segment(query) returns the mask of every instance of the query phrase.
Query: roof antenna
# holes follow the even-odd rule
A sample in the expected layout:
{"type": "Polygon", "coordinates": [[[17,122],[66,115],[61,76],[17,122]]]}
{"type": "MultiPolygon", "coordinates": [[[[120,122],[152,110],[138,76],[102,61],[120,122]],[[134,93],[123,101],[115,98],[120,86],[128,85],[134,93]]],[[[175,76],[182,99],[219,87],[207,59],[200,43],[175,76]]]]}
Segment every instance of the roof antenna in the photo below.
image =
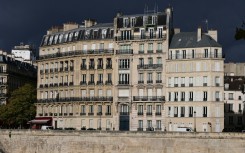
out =
{"type": "Polygon", "coordinates": [[[208,32],[209,29],[208,24],[208,19],[204,20],[206,21],[202,21],[206,24],[206,31],[208,32]]]}

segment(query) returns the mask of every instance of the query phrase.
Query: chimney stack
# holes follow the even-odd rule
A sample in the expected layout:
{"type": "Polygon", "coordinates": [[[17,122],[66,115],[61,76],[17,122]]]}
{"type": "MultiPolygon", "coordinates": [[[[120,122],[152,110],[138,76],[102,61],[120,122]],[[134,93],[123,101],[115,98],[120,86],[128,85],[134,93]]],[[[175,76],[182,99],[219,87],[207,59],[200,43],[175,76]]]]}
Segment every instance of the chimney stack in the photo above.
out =
{"type": "Polygon", "coordinates": [[[202,35],[202,31],[201,27],[198,27],[197,34],[197,41],[198,43],[201,39],[202,35]]]}
{"type": "Polygon", "coordinates": [[[86,19],[84,22],[85,28],[91,27],[97,24],[97,22],[93,19],[86,19]]]}
{"type": "Polygon", "coordinates": [[[218,36],[217,35],[217,30],[208,30],[208,35],[212,37],[217,43],[218,39],[217,41],[218,37],[217,39],[218,36]]]}

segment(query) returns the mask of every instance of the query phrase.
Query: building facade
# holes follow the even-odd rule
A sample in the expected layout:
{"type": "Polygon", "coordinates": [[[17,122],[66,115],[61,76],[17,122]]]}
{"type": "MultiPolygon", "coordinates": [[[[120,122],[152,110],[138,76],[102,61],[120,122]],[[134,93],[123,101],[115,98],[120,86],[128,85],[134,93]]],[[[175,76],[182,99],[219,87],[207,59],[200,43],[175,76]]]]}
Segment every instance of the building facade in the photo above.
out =
{"type": "MultiPolygon", "coordinates": [[[[211,123],[219,132],[223,127],[223,100],[218,100],[223,94],[223,87],[222,83],[223,77],[223,59],[219,56],[223,53],[221,47],[215,40],[211,41],[216,45],[210,46],[207,42],[206,46],[192,47],[196,52],[198,58],[181,60],[169,59],[170,52],[187,48],[191,51],[190,47],[172,48],[168,49],[172,36],[172,10],[168,8],[162,12],[155,12],[136,15],[123,15],[118,13],[112,23],[104,24],[98,24],[93,20],[86,20],[82,26],[75,23],[68,23],[63,25],[63,27],[55,27],[49,30],[44,37],[40,47],[38,65],[38,85],[37,94],[38,102],[36,103],[37,109],[37,118],[46,117],[52,117],[54,128],[66,128],[73,127],[77,129],[88,129],[146,131],[153,130],[151,129],[162,131],[166,130],[173,131],[168,123],[172,122],[181,126],[177,120],[183,120],[183,118],[174,118],[168,115],[168,108],[177,106],[193,106],[198,114],[200,124],[205,123],[211,123]],[[186,99],[186,103],[172,103],[172,98],[169,103],[165,98],[171,92],[186,90],[186,92],[191,89],[185,88],[175,88],[167,85],[168,78],[183,77],[188,77],[195,74],[199,79],[202,75],[209,77],[209,83],[207,87],[205,85],[205,91],[210,90],[208,101],[202,102],[196,99],[193,103],[186,99]],[[171,70],[173,64],[178,63],[186,65],[191,63],[200,65],[205,63],[209,69],[200,74],[196,71],[192,73],[176,73],[171,70]],[[210,57],[203,59],[203,63],[200,63],[200,59],[199,54],[208,47],[208,53],[210,57]],[[216,75],[220,82],[219,86],[212,82],[216,75]],[[211,95],[213,91],[219,92],[216,100],[211,95]],[[205,106],[206,116],[201,116],[202,110],[205,106]],[[214,64],[217,69],[213,70],[214,64]],[[219,114],[213,112],[217,110],[219,114]]],[[[186,123],[193,123],[193,116],[184,118],[186,123]]],[[[199,92],[203,90],[199,85],[195,84],[193,88],[199,92]]],[[[197,131],[203,131],[202,127],[198,126],[197,131]]],[[[210,36],[203,35],[205,38],[210,36]]],[[[210,131],[206,127],[206,131],[210,131]]]]}
{"type": "Polygon", "coordinates": [[[224,96],[225,110],[224,108],[225,114],[225,126],[224,130],[228,132],[241,132],[244,128],[245,127],[244,112],[245,106],[244,108],[245,103],[244,102],[245,100],[244,95],[244,91],[245,77],[243,76],[225,76],[224,83],[224,96]]]}
{"type": "Polygon", "coordinates": [[[36,73],[37,75],[36,68],[32,65],[27,63],[21,62],[17,60],[11,55],[10,55],[3,51],[0,51],[0,104],[6,104],[10,95],[10,94],[13,90],[18,89],[18,88],[26,83],[30,83],[31,82],[35,84],[36,82],[36,73]]]}
{"type": "Polygon", "coordinates": [[[15,59],[16,60],[27,63],[32,64],[34,63],[32,62],[36,60],[35,53],[35,52],[34,48],[29,45],[25,45],[22,43],[18,46],[14,46],[13,50],[12,48],[11,54],[13,54],[15,59]]]}
{"type": "Polygon", "coordinates": [[[224,66],[224,70],[225,76],[245,76],[245,63],[225,63],[224,66]]]}
{"type": "Polygon", "coordinates": [[[168,131],[176,131],[176,127],[190,127],[197,131],[212,132],[221,132],[224,127],[224,104],[223,97],[224,93],[223,84],[223,79],[224,73],[223,66],[224,60],[222,57],[222,48],[217,42],[217,36],[215,35],[216,31],[210,31],[206,34],[202,32],[201,28],[198,28],[197,32],[181,32],[175,34],[171,42],[166,63],[167,68],[166,75],[167,80],[166,91],[166,96],[167,100],[165,105],[167,128],[168,131]]]}

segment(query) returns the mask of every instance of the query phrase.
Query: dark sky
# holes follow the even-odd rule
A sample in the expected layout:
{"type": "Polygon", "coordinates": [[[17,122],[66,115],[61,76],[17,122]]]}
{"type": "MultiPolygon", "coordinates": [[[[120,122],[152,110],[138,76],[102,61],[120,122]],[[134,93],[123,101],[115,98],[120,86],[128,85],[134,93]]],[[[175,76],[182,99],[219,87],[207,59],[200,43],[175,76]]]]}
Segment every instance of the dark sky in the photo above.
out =
{"type": "Polygon", "coordinates": [[[84,0],[0,0],[0,48],[1,48],[9,52],[13,46],[17,45],[21,42],[34,44],[38,47],[42,38],[42,37],[51,26],[61,25],[65,22],[73,21],[81,24],[84,19],[89,18],[93,18],[100,22],[111,22],[118,11],[123,12],[123,14],[133,14],[144,13],[145,5],[148,5],[149,9],[154,9],[154,5],[158,4],[158,10],[161,11],[167,7],[171,3],[174,9],[174,26],[179,28],[183,31],[195,31],[199,25],[205,26],[204,22],[207,18],[209,23],[209,28],[216,29],[218,30],[218,41],[223,47],[223,52],[225,52],[226,57],[226,61],[245,62],[245,40],[235,41],[234,38],[235,28],[241,26],[244,19],[245,21],[245,0],[88,0],[90,1],[84,0]]]}

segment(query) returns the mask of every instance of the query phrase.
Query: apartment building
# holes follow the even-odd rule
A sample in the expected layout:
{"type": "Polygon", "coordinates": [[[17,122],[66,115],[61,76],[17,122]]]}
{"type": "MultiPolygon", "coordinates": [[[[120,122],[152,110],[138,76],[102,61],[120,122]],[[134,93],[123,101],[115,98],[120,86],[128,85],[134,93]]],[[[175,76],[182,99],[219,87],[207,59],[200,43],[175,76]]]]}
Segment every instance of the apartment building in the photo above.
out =
{"type": "Polygon", "coordinates": [[[243,76],[225,76],[224,79],[224,96],[225,110],[224,108],[225,114],[225,126],[224,131],[231,132],[241,132],[241,130],[243,130],[245,125],[244,114],[244,108],[245,102],[244,104],[245,99],[244,95],[244,91],[245,77],[243,76]]]}
{"type": "Polygon", "coordinates": [[[64,24],[63,27],[54,27],[47,32],[42,41],[40,48],[38,64],[38,85],[37,94],[38,102],[36,103],[37,109],[37,118],[47,117],[51,117],[54,128],[65,128],[72,127],[79,129],[84,127],[92,129],[113,130],[148,130],[153,126],[162,131],[164,110],[165,62],[169,41],[169,30],[171,14],[171,10],[167,9],[162,12],[156,12],[138,15],[127,15],[117,14],[112,23],[104,24],[99,24],[93,20],[85,20],[83,26],[73,23],[64,24]]]}
{"type": "Polygon", "coordinates": [[[33,64],[35,59],[36,59],[35,56],[35,49],[30,45],[24,45],[24,43],[20,43],[20,45],[18,46],[14,46],[14,47],[11,52],[12,56],[13,54],[15,59],[16,60],[27,63],[32,64],[33,64]]]}
{"type": "Polygon", "coordinates": [[[29,82],[36,83],[36,67],[28,63],[18,61],[11,55],[6,52],[0,50],[0,105],[5,104],[7,104],[10,94],[13,90],[18,89],[18,88],[26,83],[31,83],[29,82]]]}
{"type": "Polygon", "coordinates": [[[165,115],[166,117],[167,131],[175,131],[177,127],[190,127],[199,132],[221,132],[224,127],[224,103],[223,99],[224,91],[223,87],[224,69],[224,60],[222,57],[222,50],[221,45],[217,43],[217,31],[208,31],[208,33],[202,32],[201,28],[198,28],[197,32],[180,32],[175,34],[171,42],[168,54],[168,58],[166,61],[166,76],[167,80],[166,91],[165,115]]]}
{"type": "Polygon", "coordinates": [[[236,63],[228,62],[230,63],[225,63],[224,66],[224,70],[225,76],[245,76],[245,63],[236,63]]]}

